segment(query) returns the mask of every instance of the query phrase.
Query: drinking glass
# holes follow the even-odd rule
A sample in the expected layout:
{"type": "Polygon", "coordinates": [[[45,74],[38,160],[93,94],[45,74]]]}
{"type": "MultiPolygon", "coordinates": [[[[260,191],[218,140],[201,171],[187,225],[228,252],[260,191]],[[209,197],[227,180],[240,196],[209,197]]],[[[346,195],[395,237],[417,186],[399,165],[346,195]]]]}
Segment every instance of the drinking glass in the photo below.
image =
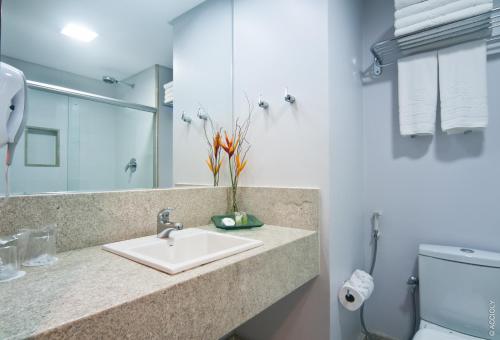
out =
{"type": "Polygon", "coordinates": [[[29,238],[27,243],[26,254],[22,264],[29,267],[51,265],[57,261],[56,252],[56,225],[47,225],[38,230],[29,230],[29,238]]]}
{"type": "Polygon", "coordinates": [[[19,266],[17,248],[15,245],[7,245],[13,243],[9,243],[0,245],[0,282],[5,282],[13,280],[21,277],[25,275],[25,272],[19,270],[19,266]]]}
{"type": "Polygon", "coordinates": [[[12,236],[16,239],[17,254],[18,256],[18,263],[21,265],[25,260],[27,254],[27,250],[29,241],[29,238],[31,231],[30,229],[19,229],[17,233],[12,236]]]}

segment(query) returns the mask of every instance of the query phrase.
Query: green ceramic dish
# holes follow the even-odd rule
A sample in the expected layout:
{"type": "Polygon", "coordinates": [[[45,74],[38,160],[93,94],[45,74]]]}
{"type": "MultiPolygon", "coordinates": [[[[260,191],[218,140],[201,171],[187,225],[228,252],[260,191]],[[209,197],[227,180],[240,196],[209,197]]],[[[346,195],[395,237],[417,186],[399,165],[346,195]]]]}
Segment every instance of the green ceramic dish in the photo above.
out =
{"type": "Polygon", "coordinates": [[[225,215],[221,215],[213,216],[211,219],[217,228],[228,230],[245,229],[257,227],[260,227],[264,225],[260,220],[253,215],[249,214],[247,215],[248,219],[247,223],[245,224],[238,225],[232,226],[227,226],[222,223],[223,218],[229,218],[227,217],[234,219],[234,214],[229,214],[225,215]]]}

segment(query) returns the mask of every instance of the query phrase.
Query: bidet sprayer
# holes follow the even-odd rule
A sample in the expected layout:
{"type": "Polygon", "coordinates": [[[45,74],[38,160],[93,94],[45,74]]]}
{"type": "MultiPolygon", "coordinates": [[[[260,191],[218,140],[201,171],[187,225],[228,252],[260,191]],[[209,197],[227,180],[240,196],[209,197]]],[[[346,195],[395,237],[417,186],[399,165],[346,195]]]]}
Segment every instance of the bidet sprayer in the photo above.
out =
{"type": "Polygon", "coordinates": [[[382,215],[382,213],[378,211],[374,211],[372,215],[373,236],[373,237],[378,240],[379,239],[381,234],[380,229],[380,218],[382,215]]]}

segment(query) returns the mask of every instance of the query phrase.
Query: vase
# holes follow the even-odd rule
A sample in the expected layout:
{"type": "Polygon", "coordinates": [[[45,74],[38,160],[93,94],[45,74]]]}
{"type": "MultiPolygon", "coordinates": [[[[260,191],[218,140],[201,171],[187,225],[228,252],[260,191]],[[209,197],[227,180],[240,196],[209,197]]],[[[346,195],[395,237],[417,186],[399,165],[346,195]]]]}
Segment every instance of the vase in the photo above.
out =
{"type": "Polygon", "coordinates": [[[239,209],[237,199],[237,189],[238,189],[236,185],[233,185],[231,189],[231,211],[234,213],[239,211],[239,209]]]}

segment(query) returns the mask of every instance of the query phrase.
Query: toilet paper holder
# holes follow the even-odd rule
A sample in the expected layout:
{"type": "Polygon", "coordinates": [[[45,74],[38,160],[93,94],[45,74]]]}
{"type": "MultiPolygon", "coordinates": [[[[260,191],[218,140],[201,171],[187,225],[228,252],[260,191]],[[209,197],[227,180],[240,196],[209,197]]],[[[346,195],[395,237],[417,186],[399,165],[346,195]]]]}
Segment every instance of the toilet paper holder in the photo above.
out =
{"type": "Polygon", "coordinates": [[[347,290],[347,294],[345,296],[346,301],[350,302],[351,303],[355,301],[355,297],[351,294],[349,290],[347,290]]]}

